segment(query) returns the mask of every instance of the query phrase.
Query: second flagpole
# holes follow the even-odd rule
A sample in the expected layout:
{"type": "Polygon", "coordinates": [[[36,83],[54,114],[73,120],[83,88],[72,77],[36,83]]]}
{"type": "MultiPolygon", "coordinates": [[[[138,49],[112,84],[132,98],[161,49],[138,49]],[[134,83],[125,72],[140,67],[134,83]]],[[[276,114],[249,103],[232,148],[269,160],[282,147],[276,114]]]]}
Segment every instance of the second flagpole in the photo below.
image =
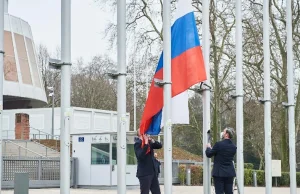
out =
{"type": "Polygon", "coordinates": [[[164,194],[172,194],[172,132],[171,109],[171,4],[170,0],[164,0],[163,5],[163,38],[164,36],[163,44],[164,56],[163,54],[164,73],[163,71],[164,87],[163,86],[164,93],[164,132],[164,175],[165,173],[164,180],[164,194]]]}
{"type": "MultiPolygon", "coordinates": [[[[208,157],[207,159],[205,152],[207,143],[208,143],[207,133],[210,128],[210,96],[210,91],[209,89],[205,89],[203,93],[203,186],[204,194],[210,194],[211,183],[211,179],[210,166],[211,161],[208,157]]],[[[203,1],[202,7],[202,11],[203,17],[202,27],[203,51],[205,67],[206,71],[207,79],[205,83],[210,86],[210,67],[209,63],[210,49],[210,42],[209,21],[209,2],[211,1],[203,1]]]]}

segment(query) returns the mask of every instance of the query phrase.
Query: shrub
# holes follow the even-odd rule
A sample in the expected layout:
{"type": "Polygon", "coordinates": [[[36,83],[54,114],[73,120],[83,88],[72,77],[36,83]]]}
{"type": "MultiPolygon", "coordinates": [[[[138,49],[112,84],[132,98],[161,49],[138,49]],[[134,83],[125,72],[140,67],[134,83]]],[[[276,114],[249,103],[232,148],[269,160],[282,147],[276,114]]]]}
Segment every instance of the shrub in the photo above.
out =
{"type": "MultiPolygon", "coordinates": [[[[196,165],[192,165],[190,166],[191,170],[191,185],[202,185],[203,183],[203,170],[202,166],[196,165]]],[[[178,177],[181,185],[185,185],[186,183],[186,165],[180,165],[179,168],[179,172],[178,177]]]]}
{"type": "Polygon", "coordinates": [[[191,185],[202,185],[203,183],[203,170],[202,166],[194,165],[192,165],[191,168],[191,185]]]}
{"type": "Polygon", "coordinates": [[[179,172],[178,177],[181,185],[185,185],[186,181],[186,166],[184,165],[180,165],[179,168],[179,172]]]}
{"type": "MultiPolygon", "coordinates": [[[[279,186],[288,186],[290,183],[290,176],[289,172],[282,172],[281,177],[278,178],[277,182],[279,186]]],[[[298,172],[297,174],[299,174],[298,172]]]]}
{"type": "Polygon", "coordinates": [[[244,182],[245,186],[252,186],[253,184],[253,170],[251,169],[245,169],[244,172],[244,182]]]}
{"type": "Polygon", "coordinates": [[[251,163],[245,163],[244,165],[244,169],[254,169],[254,165],[251,163]]]}
{"type": "Polygon", "coordinates": [[[264,171],[260,170],[256,170],[255,172],[256,172],[257,181],[257,185],[260,186],[264,186],[265,184],[265,175],[264,171]]]}

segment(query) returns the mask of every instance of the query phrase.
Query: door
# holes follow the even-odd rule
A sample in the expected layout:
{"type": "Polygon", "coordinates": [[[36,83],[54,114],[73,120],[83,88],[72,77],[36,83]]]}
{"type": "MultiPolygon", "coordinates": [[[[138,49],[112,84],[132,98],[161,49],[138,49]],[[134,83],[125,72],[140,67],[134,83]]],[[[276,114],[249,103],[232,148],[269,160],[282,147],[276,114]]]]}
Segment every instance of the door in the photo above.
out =
{"type": "Polygon", "coordinates": [[[74,135],[72,138],[72,143],[73,157],[78,158],[78,166],[77,171],[78,169],[77,175],[78,173],[77,180],[78,181],[77,184],[80,185],[90,185],[91,183],[90,177],[91,167],[91,160],[90,156],[91,150],[91,145],[90,136],[78,136],[74,135]]]}
{"type": "Polygon", "coordinates": [[[91,185],[94,186],[110,186],[111,184],[110,177],[111,173],[111,159],[110,154],[111,156],[110,135],[108,134],[103,134],[99,135],[93,135],[91,138],[91,185]]]}

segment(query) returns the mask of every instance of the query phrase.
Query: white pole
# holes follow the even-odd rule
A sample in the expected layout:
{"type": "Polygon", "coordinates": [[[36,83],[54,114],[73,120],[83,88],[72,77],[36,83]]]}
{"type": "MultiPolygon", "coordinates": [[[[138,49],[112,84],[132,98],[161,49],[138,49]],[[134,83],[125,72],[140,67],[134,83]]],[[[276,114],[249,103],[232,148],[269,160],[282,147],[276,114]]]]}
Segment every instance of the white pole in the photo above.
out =
{"type": "Polygon", "coordinates": [[[69,117],[70,111],[71,77],[71,0],[61,0],[61,62],[66,65],[61,65],[61,133],[60,131],[61,137],[61,153],[60,184],[60,194],[70,194],[70,132],[69,117]]]}
{"type": "Polygon", "coordinates": [[[243,146],[243,133],[244,129],[242,128],[244,127],[243,120],[243,63],[242,59],[243,55],[242,50],[242,17],[241,0],[236,0],[236,120],[237,142],[237,179],[239,187],[239,194],[243,194],[244,192],[244,169],[243,146]]]}
{"type": "Polygon", "coordinates": [[[118,158],[117,168],[118,194],[126,194],[126,146],[127,148],[126,141],[126,0],[118,0],[117,5],[117,43],[118,45],[117,50],[118,70],[119,76],[118,75],[117,97],[118,127],[117,138],[117,160],[118,158]]]}
{"type": "MultiPolygon", "coordinates": [[[[203,91],[203,147],[203,184],[204,194],[210,194],[211,184],[211,170],[210,172],[211,164],[211,160],[207,157],[206,156],[205,152],[207,143],[208,143],[207,131],[210,130],[211,119],[210,108],[210,101],[211,97],[209,88],[203,91]]],[[[207,79],[205,83],[210,86],[210,58],[209,60],[210,52],[210,41],[209,20],[209,7],[210,1],[206,0],[204,0],[202,5],[203,23],[202,22],[203,46],[203,50],[205,67],[206,71],[207,79]]]]}
{"type": "Polygon", "coordinates": [[[4,18],[5,12],[4,7],[4,0],[0,0],[0,13],[1,17],[0,22],[0,71],[1,69],[0,74],[0,131],[1,129],[0,136],[0,177],[0,192],[1,194],[2,182],[2,176],[3,172],[2,165],[2,157],[3,159],[2,152],[2,142],[3,124],[2,120],[3,104],[3,83],[4,77],[3,79],[4,71],[3,73],[4,53],[4,18]]]}
{"type": "Polygon", "coordinates": [[[269,0],[264,0],[263,5],[263,38],[264,60],[264,117],[265,139],[265,176],[266,190],[266,194],[271,194],[272,192],[272,155],[271,134],[271,108],[270,87],[270,58],[269,37],[269,0]]]}
{"type": "Polygon", "coordinates": [[[287,0],[286,3],[286,9],[287,17],[286,21],[287,39],[287,73],[288,95],[288,113],[289,119],[288,117],[289,139],[289,151],[290,173],[290,193],[292,194],[296,194],[296,190],[297,186],[296,181],[296,163],[295,142],[295,120],[294,116],[295,112],[294,97],[294,77],[293,73],[294,69],[293,64],[293,54],[292,23],[292,7],[291,0],[287,0]]]}
{"type": "Polygon", "coordinates": [[[163,58],[164,70],[163,74],[164,84],[163,90],[164,88],[164,116],[163,116],[165,124],[164,125],[164,156],[165,160],[164,165],[164,194],[172,194],[172,132],[171,109],[171,79],[171,4],[170,0],[164,0],[163,3],[163,38],[164,36],[163,45],[164,54],[163,58]]]}
{"type": "Polygon", "coordinates": [[[50,139],[54,139],[54,103],[55,97],[54,93],[54,89],[53,87],[52,100],[52,138],[50,139]]]}
{"type": "Polygon", "coordinates": [[[134,64],[134,101],[133,99],[134,103],[133,101],[134,107],[134,131],[137,131],[136,120],[136,91],[137,93],[136,89],[137,91],[136,84],[136,63],[134,62],[133,66],[134,64]]]}

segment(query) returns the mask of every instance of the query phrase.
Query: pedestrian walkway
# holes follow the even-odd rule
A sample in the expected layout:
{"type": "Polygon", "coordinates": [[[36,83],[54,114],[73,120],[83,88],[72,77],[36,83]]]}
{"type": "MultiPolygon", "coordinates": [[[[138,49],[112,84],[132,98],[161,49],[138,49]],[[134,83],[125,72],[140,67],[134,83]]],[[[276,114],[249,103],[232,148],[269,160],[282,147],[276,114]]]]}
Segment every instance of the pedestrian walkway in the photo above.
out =
{"type": "MultiPolygon", "coordinates": [[[[171,194],[203,194],[203,187],[201,186],[173,186],[173,193],[171,194]]],[[[117,190],[111,190],[81,189],[71,189],[71,190],[70,194],[117,194],[117,190]]],[[[36,190],[31,190],[30,189],[29,194],[60,194],[60,190],[58,189],[34,189],[36,190]]],[[[245,187],[244,194],[265,194],[265,188],[263,187],[245,187]]],[[[273,188],[272,193],[273,194],[277,194],[290,193],[290,189],[288,188],[273,188]]],[[[130,194],[139,194],[139,190],[137,189],[133,189],[135,190],[129,190],[125,193],[130,194]]],[[[6,190],[2,191],[2,194],[12,194],[15,192],[12,190],[6,190]]],[[[296,193],[300,193],[300,188],[298,188],[296,193]]],[[[162,194],[164,193],[163,190],[163,186],[161,186],[162,194]]],[[[237,194],[237,191],[235,191],[234,194],[237,194]]]]}

